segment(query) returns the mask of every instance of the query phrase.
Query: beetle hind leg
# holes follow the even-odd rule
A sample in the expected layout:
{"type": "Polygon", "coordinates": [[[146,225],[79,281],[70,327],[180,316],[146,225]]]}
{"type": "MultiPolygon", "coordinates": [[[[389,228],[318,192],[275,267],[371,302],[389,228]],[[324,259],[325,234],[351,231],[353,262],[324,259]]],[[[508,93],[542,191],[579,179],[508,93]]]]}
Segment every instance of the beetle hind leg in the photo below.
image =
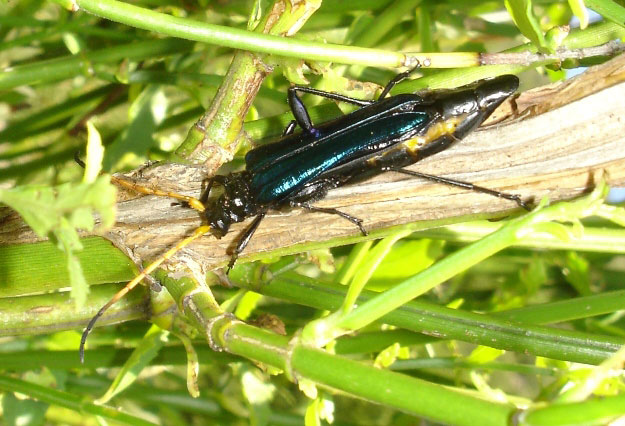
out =
{"type": "Polygon", "coordinates": [[[413,171],[397,167],[383,167],[382,171],[392,171],[408,175],[452,186],[455,186],[466,189],[513,201],[520,207],[528,211],[531,211],[531,207],[517,194],[511,194],[490,189],[467,182],[452,179],[413,171]]]}
{"type": "Polygon", "coordinates": [[[314,212],[318,212],[337,215],[351,222],[358,227],[363,236],[367,236],[368,233],[362,224],[363,220],[354,216],[350,215],[339,210],[334,208],[326,208],[316,207],[304,202],[300,202],[298,203],[294,203],[293,206],[298,207],[314,212]]]}

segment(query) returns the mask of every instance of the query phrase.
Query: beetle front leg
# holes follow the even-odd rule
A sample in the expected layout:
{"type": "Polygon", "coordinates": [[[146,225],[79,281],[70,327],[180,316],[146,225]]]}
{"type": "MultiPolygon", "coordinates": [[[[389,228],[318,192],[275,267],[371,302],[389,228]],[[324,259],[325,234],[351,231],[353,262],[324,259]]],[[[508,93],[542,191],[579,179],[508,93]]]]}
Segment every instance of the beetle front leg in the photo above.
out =
{"type": "Polygon", "coordinates": [[[418,62],[416,66],[408,70],[398,74],[391,80],[387,83],[378,99],[378,101],[386,97],[395,85],[409,77],[415,70],[421,68],[421,64],[418,62]]]}
{"type": "MultiPolygon", "coordinates": [[[[287,99],[293,114],[297,123],[303,129],[315,137],[320,136],[316,128],[315,130],[307,110],[301,99],[297,94],[297,92],[307,93],[334,100],[353,104],[362,107],[375,103],[375,101],[357,99],[334,93],[315,89],[304,86],[293,86],[288,89],[287,99]]],[[[286,131],[292,130],[290,123],[284,134],[290,134],[286,131]]]]}
{"type": "Polygon", "coordinates": [[[292,134],[294,131],[297,125],[297,121],[295,120],[291,120],[283,132],[282,136],[286,136],[292,134]]]}
{"type": "MultiPolygon", "coordinates": [[[[205,206],[212,188],[215,183],[220,185],[225,186],[227,182],[227,177],[223,175],[215,175],[207,179],[208,181],[206,188],[203,191],[199,199],[203,203],[205,206]]],[[[206,182],[206,180],[203,181],[206,182]]]]}
{"type": "Polygon", "coordinates": [[[226,274],[230,271],[236,262],[240,253],[245,249],[258,227],[260,223],[265,216],[267,211],[261,211],[255,218],[253,221],[244,232],[240,239],[238,241],[234,251],[227,267],[226,274]]]}

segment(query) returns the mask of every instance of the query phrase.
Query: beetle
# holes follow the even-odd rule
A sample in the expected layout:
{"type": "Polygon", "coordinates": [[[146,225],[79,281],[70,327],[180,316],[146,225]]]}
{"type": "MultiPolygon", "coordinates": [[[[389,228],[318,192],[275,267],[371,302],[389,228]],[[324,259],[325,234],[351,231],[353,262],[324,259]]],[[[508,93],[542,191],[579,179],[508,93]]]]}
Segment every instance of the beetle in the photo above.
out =
{"type": "Polygon", "coordinates": [[[281,138],[274,142],[250,150],[245,157],[246,170],[211,177],[200,199],[145,188],[120,178],[112,178],[116,184],[141,192],[177,198],[201,212],[206,223],[149,265],[110,300],[91,320],[83,333],[80,348],[80,358],[84,361],[84,346],[88,335],[98,318],[112,305],[161,264],[194,240],[209,232],[220,238],[228,232],[231,225],[249,218],[254,218],[239,238],[228,266],[228,271],[234,264],[238,256],[245,248],[268,211],[289,208],[301,208],[314,212],[334,214],[352,222],[363,235],[367,233],[360,219],[333,208],[315,207],[312,203],[325,197],[329,190],[385,172],[391,171],[477,191],[513,201],[521,207],[528,210],[528,206],[518,195],[504,193],[460,181],[421,173],[403,168],[424,158],[446,149],[478,127],[507,98],[517,90],[519,81],[515,75],[505,75],[480,81],[455,89],[434,91],[423,94],[402,94],[387,96],[395,85],[409,76],[413,69],[399,74],[386,85],[377,100],[360,100],[303,86],[289,87],[287,99],[295,119],[286,128],[281,138]],[[298,93],[307,93],[353,104],[361,108],[335,119],[314,125],[298,93]],[[209,200],[214,185],[220,185],[223,189],[222,195],[209,200]]]}

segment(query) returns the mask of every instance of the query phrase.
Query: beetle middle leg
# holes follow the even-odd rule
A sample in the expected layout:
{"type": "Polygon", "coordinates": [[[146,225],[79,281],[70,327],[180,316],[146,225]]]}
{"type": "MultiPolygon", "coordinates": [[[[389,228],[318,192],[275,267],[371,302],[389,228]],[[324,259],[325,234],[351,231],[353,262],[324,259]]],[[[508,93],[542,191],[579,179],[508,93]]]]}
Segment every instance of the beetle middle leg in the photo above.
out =
{"type": "Polygon", "coordinates": [[[357,226],[363,235],[367,235],[368,234],[362,224],[363,220],[353,216],[334,208],[326,208],[316,207],[310,204],[310,203],[325,197],[329,189],[336,187],[339,183],[338,181],[330,179],[321,179],[309,183],[288,199],[288,202],[291,207],[299,207],[314,212],[318,212],[337,215],[351,222],[357,226]]]}
{"type": "Polygon", "coordinates": [[[444,184],[452,186],[455,186],[474,191],[509,200],[516,202],[519,206],[528,211],[532,211],[528,204],[523,201],[519,195],[506,193],[494,190],[466,182],[443,177],[421,173],[397,167],[383,167],[382,171],[392,171],[444,184]]]}

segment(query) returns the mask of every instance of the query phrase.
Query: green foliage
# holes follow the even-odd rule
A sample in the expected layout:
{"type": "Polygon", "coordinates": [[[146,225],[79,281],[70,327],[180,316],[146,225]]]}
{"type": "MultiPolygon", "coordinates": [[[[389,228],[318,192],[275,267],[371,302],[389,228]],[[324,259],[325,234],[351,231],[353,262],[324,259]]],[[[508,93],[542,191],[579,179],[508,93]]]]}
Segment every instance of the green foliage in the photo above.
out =
{"type": "MultiPolygon", "coordinates": [[[[623,275],[624,208],[603,204],[603,187],[580,202],[542,207],[530,215],[507,221],[469,223],[417,232],[411,226],[380,232],[380,239],[345,247],[326,247],[284,258],[269,252],[260,263],[239,265],[229,276],[237,288],[224,287],[209,273],[210,295],[204,282],[160,271],[159,279],[174,297],[152,295],[137,289],[111,312],[110,322],[151,316],[165,331],[138,321],[96,330],[90,341],[86,367],[77,361],[78,330],[134,273],[134,264],[104,239],[79,237],[114,225],[115,190],[100,173],[140,167],[147,160],[168,160],[208,108],[236,50],[253,51],[266,78],[243,128],[247,135],[258,140],[278,135],[291,118],[284,97],[289,83],[306,84],[360,98],[371,98],[394,75],[405,53],[455,52],[442,57],[453,67],[460,66],[458,51],[538,50],[551,53],[560,47],[592,47],[624,34],[625,8],[610,0],[555,2],[505,1],[454,1],[325,0],[316,12],[317,2],[287,2],[296,22],[281,17],[275,38],[251,30],[264,26],[269,1],[124,3],[111,0],[0,3],[0,238],[0,415],[7,424],[92,424],[111,421],[126,424],[370,424],[414,424],[415,415],[441,423],[470,424],[478,417],[492,424],[506,424],[513,414],[520,424],[597,424],[625,415],[623,366],[625,335],[623,275]],[[16,211],[35,234],[51,242],[10,243],[16,211]],[[586,27],[586,4],[609,21],[570,32],[562,28],[574,13],[586,27]],[[71,159],[77,150],[86,155],[85,173],[71,159]],[[240,324],[223,312],[273,331],[240,324]],[[531,245],[517,237],[532,231],[531,245]],[[546,251],[557,246],[546,234],[568,249],[546,251]],[[519,46],[522,34],[532,43],[519,46]]],[[[486,67],[432,72],[396,88],[400,91],[448,87],[505,71],[486,67]]],[[[526,71],[528,85],[548,81],[543,66],[509,66],[505,72],[526,71]]],[[[342,111],[332,102],[310,108],[313,122],[337,117],[342,111]]],[[[198,138],[240,136],[239,129],[226,128],[198,138]]],[[[238,163],[250,144],[236,142],[238,163]]],[[[228,95],[239,98],[235,85],[228,95]]],[[[566,73],[549,71],[557,79],[566,73]]]]}
{"type": "Polygon", "coordinates": [[[88,287],[83,275],[82,268],[74,252],[83,248],[76,229],[93,231],[95,226],[93,213],[98,212],[101,219],[101,225],[106,228],[112,226],[114,219],[116,191],[110,184],[106,176],[101,176],[91,183],[67,183],[53,187],[39,186],[22,186],[5,190],[0,190],[0,201],[17,211],[39,237],[49,237],[66,256],[66,263],[72,289],[72,296],[80,307],[86,302],[88,287]]]}

